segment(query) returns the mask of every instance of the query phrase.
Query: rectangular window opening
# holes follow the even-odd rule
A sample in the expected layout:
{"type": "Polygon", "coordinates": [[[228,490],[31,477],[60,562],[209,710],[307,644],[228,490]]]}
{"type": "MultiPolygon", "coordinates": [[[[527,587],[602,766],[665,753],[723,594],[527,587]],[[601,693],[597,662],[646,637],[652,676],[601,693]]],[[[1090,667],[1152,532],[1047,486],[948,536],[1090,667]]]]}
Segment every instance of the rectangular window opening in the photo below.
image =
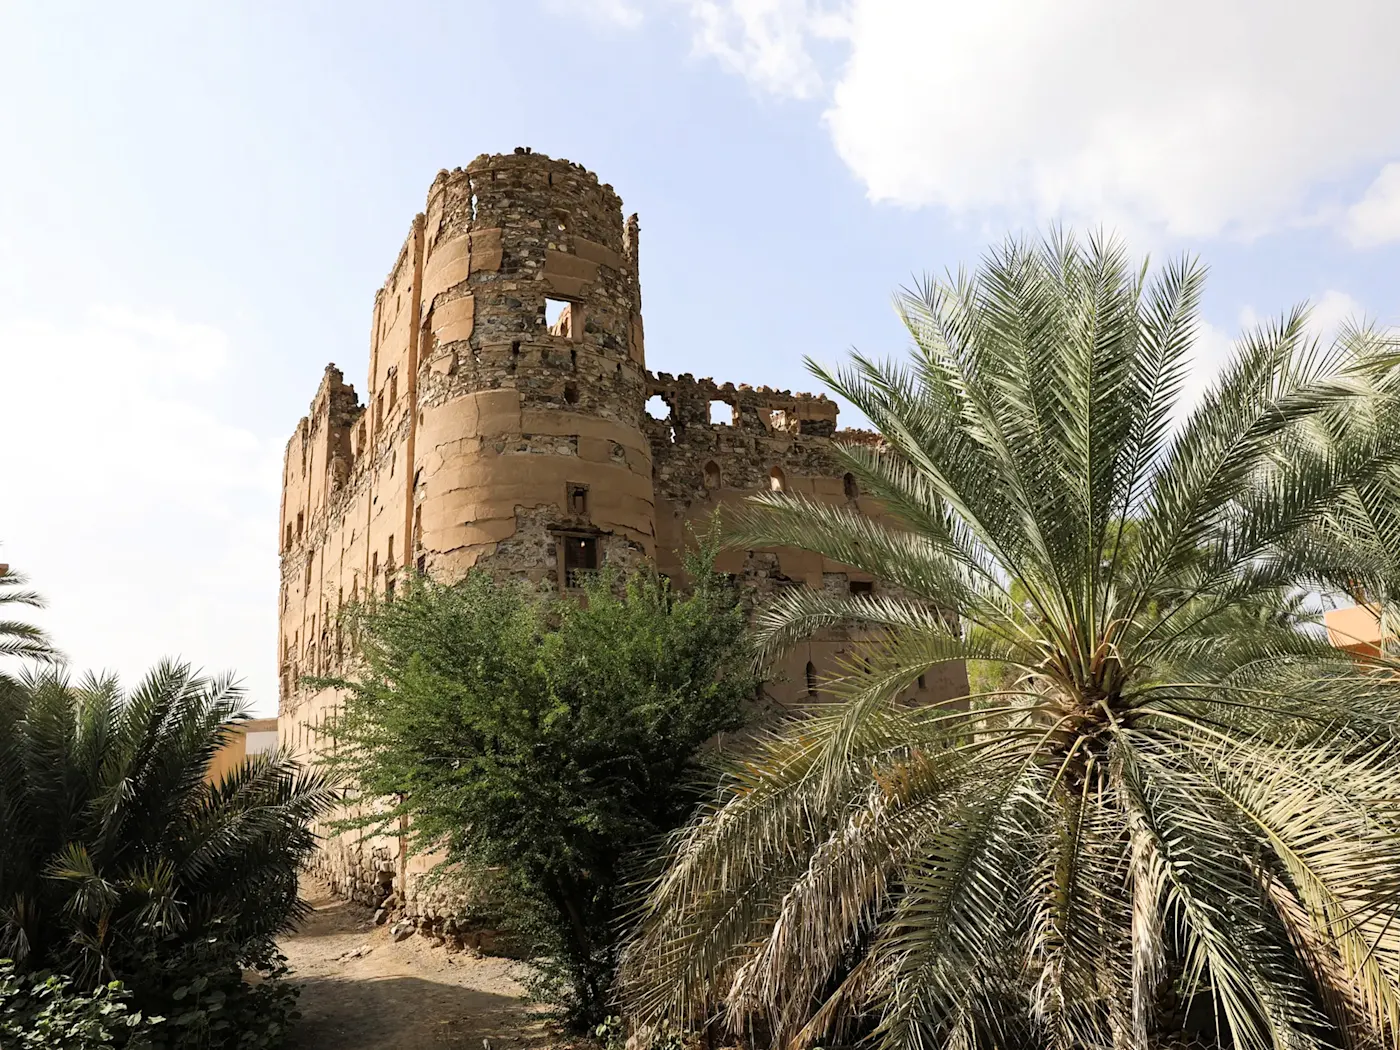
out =
{"type": "Polygon", "coordinates": [[[727,402],[720,400],[710,400],[709,405],[709,420],[712,425],[734,425],[736,410],[727,402]]]}
{"type": "Polygon", "coordinates": [[[550,298],[545,298],[545,323],[550,334],[572,339],[577,328],[575,314],[582,308],[569,301],[550,298]]]}
{"type": "Polygon", "coordinates": [[[580,586],[584,575],[596,571],[598,567],[598,542],[596,537],[564,536],[562,540],[564,547],[564,562],[565,586],[571,588],[580,586]]]}
{"type": "Polygon", "coordinates": [[[568,484],[568,509],[570,514],[577,516],[586,516],[588,512],[588,486],[579,484],[568,484]]]}
{"type": "Polygon", "coordinates": [[[868,595],[873,594],[874,586],[873,581],[850,580],[849,585],[849,593],[853,595],[868,595]]]}

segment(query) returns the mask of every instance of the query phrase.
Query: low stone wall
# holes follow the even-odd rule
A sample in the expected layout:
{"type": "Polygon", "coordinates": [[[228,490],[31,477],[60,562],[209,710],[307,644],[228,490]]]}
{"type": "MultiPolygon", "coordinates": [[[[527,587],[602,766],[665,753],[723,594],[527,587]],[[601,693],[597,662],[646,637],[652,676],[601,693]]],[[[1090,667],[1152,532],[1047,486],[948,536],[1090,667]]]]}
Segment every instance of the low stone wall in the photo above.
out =
{"type": "Polygon", "coordinates": [[[481,914],[478,902],[459,874],[438,870],[439,856],[409,857],[401,864],[398,841],[381,837],[359,837],[349,833],[327,837],[308,865],[308,871],[326,883],[334,894],[375,910],[375,923],[392,925],[405,935],[415,933],[456,949],[476,950],[485,954],[521,957],[525,947],[493,927],[481,914]]]}

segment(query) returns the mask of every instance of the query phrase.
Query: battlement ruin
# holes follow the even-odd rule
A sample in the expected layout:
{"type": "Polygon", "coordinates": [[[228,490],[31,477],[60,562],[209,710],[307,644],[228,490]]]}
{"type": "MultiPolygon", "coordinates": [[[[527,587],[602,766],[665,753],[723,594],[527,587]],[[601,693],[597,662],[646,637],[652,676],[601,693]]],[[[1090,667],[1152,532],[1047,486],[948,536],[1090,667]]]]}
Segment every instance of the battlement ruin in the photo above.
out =
{"type": "MultiPolygon", "coordinates": [[[[755,492],[778,488],[879,514],[840,463],[837,444],[877,442],[876,434],[837,431],[838,407],[828,397],[647,371],[640,287],[638,218],[625,216],[617,193],[580,165],[519,149],[437,175],[373,304],[364,398],[330,364],[285,449],[279,540],[279,729],[283,742],[306,754],[321,746],[318,730],[337,697],[303,683],[304,676],[337,673],[348,655],[339,611],[371,593],[389,595],[407,572],[454,580],[473,567],[567,589],[580,571],[652,563],[682,585],[687,526],[755,492]]],[[[726,552],[718,566],[755,594],[788,586],[869,588],[874,583],[814,554],[784,550],[726,552]]],[[[368,899],[406,876],[394,843],[352,844],[339,840],[327,850],[326,874],[342,889],[368,899]]],[[[809,696],[851,640],[834,633],[793,652],[768,690],[774,704],[809,696]]],[[[947,695],[962,686],[952,678],[920,687],[931,695],[947,695]]]]}

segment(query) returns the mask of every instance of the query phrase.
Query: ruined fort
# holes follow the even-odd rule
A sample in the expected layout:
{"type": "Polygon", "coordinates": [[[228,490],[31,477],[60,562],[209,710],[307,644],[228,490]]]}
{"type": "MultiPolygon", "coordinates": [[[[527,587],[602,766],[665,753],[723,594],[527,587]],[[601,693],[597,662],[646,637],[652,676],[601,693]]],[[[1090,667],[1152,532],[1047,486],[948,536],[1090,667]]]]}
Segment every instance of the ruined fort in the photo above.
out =
{"type": "MultiPolygon", "coordinates": [[[[475,567],[567,590],[580,572],[652,562],[681,586],[687,526],[754,492],[777,488],[878,514],[832,453],[835,443],[873,440],[869,433],[838,430],[836,404],[825,397],[647,371],[640,283],[638,217],[624,218],[619,195],[579,165],[521,149],[438,174],[373,305],[364,399],[332,364],[286,447],[279,532],[279,730],[283,743],[309,757],[321,745],[318,731],[337,697],[303,684],[303,675],[336,674],[349,654],[339,611],[372,592],[388,598],[409,573],[448,581],[475,567]]],[[[341,891],[376,904],[389,893],[425,922],[437,917],[415,893],[401,841],[345,836],[327,841],[321,870],[341,891]]],[[[726,552],[718,567],[754,593],[795,586],[867,590],[876,584],[810,553],[781,549],[726,552]]],[[[793,652],[767,689],[775,705],[808,695],[852,641],[838,632],[793,652]]],[[[961,691],[962,671],[920,684],[931,697],[961,691]]]]}

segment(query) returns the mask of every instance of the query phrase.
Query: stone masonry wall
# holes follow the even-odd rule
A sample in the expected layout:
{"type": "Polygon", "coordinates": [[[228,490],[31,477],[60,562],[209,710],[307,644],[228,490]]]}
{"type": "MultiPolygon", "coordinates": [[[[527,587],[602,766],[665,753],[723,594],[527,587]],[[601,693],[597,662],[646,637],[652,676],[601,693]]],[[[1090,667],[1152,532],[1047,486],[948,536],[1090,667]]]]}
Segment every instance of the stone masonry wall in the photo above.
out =
{"type": "MultiPolygon", "coordinates": [[[[554,587],[566,587],[565,546],[625,571],[649,561],[681,583],[688,526],[703,524],[716,509],[773,486],[880,514],[843,473],[836,445],[878,437],[837,430],[837,406],[827,398],[646,371],[637,218],[624,219],[618,194],[579,165],[520,149],[437,175],[373,304],[365,399],[330,365],[285,450],[279,537],[279,735],[307,762],[329,745],[319,731],[340,701],[334,692],[305,685],[304,676],[344,672],[351,646],[340,625],[342,607],[372,593],[388,596],[407,572],[454,580],[473,566],[554,587]],[[643,410],[648,398],[665,407],[659,419],[643,410]],[[712,423],[712,402],[724,420],[712,423]]],[[[434,858],[406,858],[399,836],[336,835],[323,827],[324,844],[314,866],[337,891],[436,933],[460,934],[457,891],[423,878],[434,858]]],[[[754,600],[782,586],[845,587],[864,582],[841,566],[799,550],[726,551],[718,568],[734,574],[754,600]]],[[[775,707],[798,699],[860,639],[834,632],[792,653],[768,691],[775,707]]],[[[965,689],[965,675],[951,669],[921,689],[932,697],[965,689]]]]}

